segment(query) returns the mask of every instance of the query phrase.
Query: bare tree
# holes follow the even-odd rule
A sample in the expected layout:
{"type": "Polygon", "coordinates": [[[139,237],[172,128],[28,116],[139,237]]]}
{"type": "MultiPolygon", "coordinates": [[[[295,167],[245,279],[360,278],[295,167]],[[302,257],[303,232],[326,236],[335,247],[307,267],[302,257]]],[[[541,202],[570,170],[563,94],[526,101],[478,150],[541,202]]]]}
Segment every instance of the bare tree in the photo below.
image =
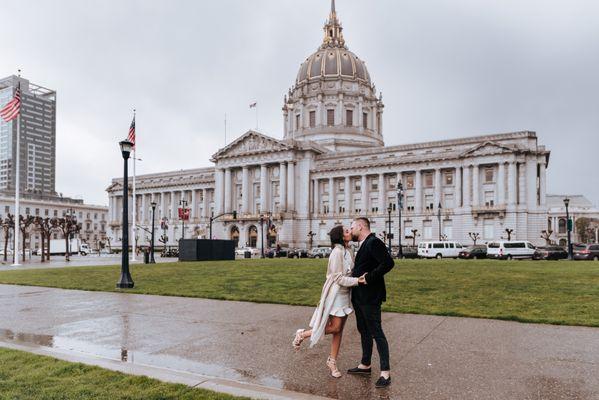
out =
{"type": "Polygon", "coordinates": [[[506,228],[505,231],[506,232],[508,237],[507,240],[510,241],[511,241],[511,236],[514,231],[514,229],[510,229],[506,228]]]}
{"type": "Polygon", "coordinates": [[[471,239],[471,241],[472,239],[475,246],[476,246],[477,241],[480,239],[480,234],[475,232],[469,232],[468,234],[471,239]]]}
{"type": "Polygon", "coordinates": [[[4,233],[4,258],[3,256],[5,263],[7,260],[7,255],[8,245],[11,229],[14,233],[14,216],[9,213],[5,219],[1,221],[3,233],[4,233]]]}
{"type": "Polygon", "coordinates": [[[48,261],[50,260],[50,248],[49,244],[50,238],[52,231],[55,227],[53,223],[53,220],[48,217],[45,218],[41,217],[36,217],[34,224],[36,225],[37,229],[41,235],[41,262],[48,261]]]}
{"type": "Polygon", "coordinates": [[[78,224],[75,216],[69,215],[64,216],[66,217],[58,218],[57,221],[56,226],[61,232],[65,240],[65,260],[70,261],[69,241],[72,234],[78,233],[81,229],[81,224],[78,224]]]}
{"type": "Polygon", "coordinates": [[[551,236],[553,232],[552,230],[543,230],[541,236],[541,238],[545,240],[547,246],[551,245],[551,236]]]}
{"type": "Polygon", "coordinates": [[[22,235],[22,262],[26,261],[26,240],[29,234],[29,230],[30,226],[34,224],[35,221],[35,217],[28,215],[24,216],[19,214],[19,229],[22,235]]]}
{"type": "Polygon", "coordinates": [[[413,243],[412,247],[413,246],[414,247],[417,245],[415,244],[417,236],[421,236],[417,234],[418,230],[419,229],[411,229],[411,233],[412,233],[411,237],[408,237],[412,239],[413,243]]]}

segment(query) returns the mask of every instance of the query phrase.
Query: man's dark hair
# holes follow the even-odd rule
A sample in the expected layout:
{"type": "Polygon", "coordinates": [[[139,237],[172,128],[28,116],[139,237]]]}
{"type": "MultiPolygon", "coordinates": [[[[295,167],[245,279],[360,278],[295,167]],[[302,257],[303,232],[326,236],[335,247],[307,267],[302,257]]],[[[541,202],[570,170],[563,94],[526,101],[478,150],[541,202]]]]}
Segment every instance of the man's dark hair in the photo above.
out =
{"type": "Polygon", "coordinates": [[[344,235],[344,229],[342,225],[338,225],[338,226],[333,227],[329,233],[330,238],[331,242],[331,248],[334,248],[335,244],[339,244],[343,246],[345,245],[343,237],[344,235]]]}
{"type": "Polygon", "coordinates": [[[370,222],[368,218],[366,217],[359,217],[354,220],[356,221],[361,221],[370,231],[370,222]]]}

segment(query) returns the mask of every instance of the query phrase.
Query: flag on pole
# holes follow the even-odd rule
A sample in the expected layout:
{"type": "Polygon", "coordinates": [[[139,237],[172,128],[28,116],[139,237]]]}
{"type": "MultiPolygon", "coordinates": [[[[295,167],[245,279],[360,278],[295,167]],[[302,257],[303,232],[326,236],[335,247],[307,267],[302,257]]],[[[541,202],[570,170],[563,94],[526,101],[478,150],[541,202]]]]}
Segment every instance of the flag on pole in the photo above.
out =
{"type": "Polygon", "coordinates": [[[253,108],[257,107],[257,102],[254,102],[250,104],[249,107],[249,108],[253,108]]]}
{"type": "Polygon", "coordinates": [[[9,122],[15,119],[19,115],[21,106],[21,98],[20,83],[15,92],[13,99],[4,106],[0,111],[0,115],[5,122],[9,122]]]}
{"type": "Polygon", "coordinates": [[[129,142],[133,143],[133,148],[135,148],[136,135],[135,134],[135,115],[134,115],[129,131],[127,139],[129,142]]]}

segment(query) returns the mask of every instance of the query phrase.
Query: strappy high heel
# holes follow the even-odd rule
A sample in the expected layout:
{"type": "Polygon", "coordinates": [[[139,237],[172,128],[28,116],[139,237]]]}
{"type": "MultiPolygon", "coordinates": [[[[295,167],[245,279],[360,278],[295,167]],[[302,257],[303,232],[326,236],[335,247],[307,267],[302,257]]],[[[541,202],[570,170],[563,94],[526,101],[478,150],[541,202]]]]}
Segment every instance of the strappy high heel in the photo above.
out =
{"type": "Polygon", "coordinates": [[[340,378],[342,375],[338,369],[337,367],[336,360],[329,356],[326,363],[327,366],[330,370],[331,376],[335,378],[340,378]]]}
{"type": "Polygon", "coordinates": [[[304,339],[303,334],[305,331],[305,329],[298,329],[295,334],[292,343],[293,348],[297,351],[299,350],[304,339]]]}

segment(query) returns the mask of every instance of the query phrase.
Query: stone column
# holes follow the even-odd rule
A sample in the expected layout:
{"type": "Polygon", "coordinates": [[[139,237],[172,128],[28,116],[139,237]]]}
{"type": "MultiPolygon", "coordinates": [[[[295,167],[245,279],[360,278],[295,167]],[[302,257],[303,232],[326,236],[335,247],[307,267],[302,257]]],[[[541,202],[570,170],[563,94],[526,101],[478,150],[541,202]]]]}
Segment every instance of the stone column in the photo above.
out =
{"type": "Polygon", "coordinates": [[[142,194],[141,197],[141,213],[140,224],[142,224],[142,225],[146,222],[147,218],[146,198],[147,195],[146,194],[142,194]]]}
{"type": "Polygon", "coordinates": [[[369,211],[369,200],[368,179],[367,175],[362,175],[361,186],[362,208],[362,215],[367,215],[369,211]]]}
{"type": "Polygon", "coordinates": [[[526,182],[527,204],[529,209],[537,207],[537,162],[536,158],[529,156],[526,163],[526,182]]]}
{"type": "Polygon", "coordinates": [[[517,176],[516,178],[517,170],[516,163],[512,160],[508,165],[508,178],[507,182],[508,190],[508,204],[512,205],[516,204],[517,186],[517,176]]]}
{"type": "Polygon", "coordinates": [[[462,184],[461,167],[456,167],[454,173],[454,194],[455,192],[454,199],[454,208],[458,208],[461,207],[462,201],[462,184]]]}
{"type": "Polygon", "coordinates": [[[497,199],[497,203],[501,205],[505,204],[505,166],[504,162],[500,162],[498,166],[498,170],[496,188],[497,193],[496,197],[497,199]]]}
{"type": "Polygon", "coordinates": [[[320,204],[321,204],[320,200],[319,185],[319,180],[314,178],[313,183],[313,197],[314,195],[313,202],[313,211],[315,215],[320,214],[321,212],[320,204]]]}
{"type": "Polygon", "coordinates": [[[204,188],[202,191],[203,195],[203,208],[202,217],[204,218],[208,218],[210,217],[209,202],[208,196],[209,192],[208,190],[204,188]]]}
{"type": "Polygon", "coordinates": [[[479,181],[479,166],[477,165],[473,165],[472,170],[472,206],[475,207],[479,206],[479,196],[480,192],[479,181]]]}
{"type": "Polygon", "coordinates": [[[385,176],[382,172],[379,175],[378,188],[379,186],[379,214],[385,212],[388,205],[387,202],[386,195],[387,191],[385,185],[385,176]]]}
{"type": "Polygon", "coordinates": [[[352,202],[351,189],[351,177],[346,175],[345,180],[344,192],[345,200],[345,207],[346,215],[351,215],[352,213],[352,207],[351,200],[352,202]]]}
{"type": "Polygon", "coordinates": [[[197,217],[197,206],[196,189],[192,189],[191,192],[191,219],[195,220],[197,217]]]}
{"type": "Polygon", "coordinates": [[[441,201],[442,199],[442,184],[441,173],[441,169],[437,168],[436,170],[435,168],[435,176],[434,199],[434,207],[436,208],[441,201]]]}
{"type": "Polygon", "coordinates": [[[171,201],[171,219],[174,220],[178,219],[177,205],[176,200],[176,196],[175,191],[171,191],[170,193],[171,201]]]}
{"type": "Polygon", "coordinates": [[[160,210],[159,215],[161,219],[166,217],[166,209],[165,198],[165,194],[166,193],[162,192],[160,194],[160,210]]]}
{"type": "Polygon", "coordinates": [[[224,212],[228,213],[232,211],[232,183],[231,168],[225,169],[224,192],[224,212]]]}
{"type": "Polygon", "coordinates": [[[287,172],[288,176],[287,183],[288,190],[287,199],[287,210],[292,212],[295,211],[295,184],[296,186],[295,177],[295,162],[292,161],[288,163],[288,168],[287,172]]]}
{"type": "Polygon", "coordinates": [[[415,213],[417,214],[422,213],[422,202],[423,204],[422,195],[422,175],[420,170],[416,170],[415,173],[415,180],[414,184],[415,194],[415,213]]]}
{"type": "Polygon", "coordinates": [[[214,214],[217,215],[221,214],[224,210],[223,205],[224,207],[224,171],[221,169],[215,169],[215,178],[214,201],[214,214]]]}
{"type": "Polygon", "coordinates": [[[463,189],[463,207],[469,207],[472,205],[471,196],[472,189],[471,188],[471,166],[467,165],[463,167],[463,183],[462,181],[463,189]]]}
{"type": "Polygon", "coordinates": [[[283,212],[287,210],[287,170],[286,163],[282,162],[280,163],[279,178],[279,197],[280,207],[283,212]]]}
{"type": "Polygon", "coordinates": [[[546,161],[547,160],[543,159],[540,164],[540,185],[539,189],[540,193],[540,206],[545,208],[546,204],[546,161]]]}
{"type": "Polygon", "coordinates": [[[336,195],[335,180],[332,176],[329,179],[329,213],[332,215],[336,214],[338,211],[336,208],[336,195]]]}
{"type": "Polygon", "coordinates": [[[241,214],[250,214],[250,189],[249,174],[249,170],[248,166],[243,166],[242,169],[242,207],[241,214]]]}
{"type": "Polygon", "coordinates": [[[268,207],[268,168],[266,164],[261,164],[260,181],[260,212],[267,212],[269,208],[268,207]]]}

